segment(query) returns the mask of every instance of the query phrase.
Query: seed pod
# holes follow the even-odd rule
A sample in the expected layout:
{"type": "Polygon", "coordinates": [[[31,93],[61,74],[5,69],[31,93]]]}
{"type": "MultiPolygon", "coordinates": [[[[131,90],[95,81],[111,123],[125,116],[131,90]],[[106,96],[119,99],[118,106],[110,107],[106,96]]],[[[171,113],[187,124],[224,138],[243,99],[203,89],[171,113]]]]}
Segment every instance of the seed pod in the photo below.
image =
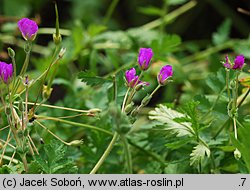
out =
{"type": "Polygon", "coordinates": [[[70,142],[69,145],[70,146],[81,146],[79,145],[83,144],[83,140],[74,140],[70,142]]]}
{"type": "Polygon", "coordinates": [[[11,115],[11,108],[8,106],[10,105],[6,106],[5,111],[6,115],[11,115]]]}
{"type": "Polygon", "coordinates": [[[151,95],[146,95],[148,96],[144,97],[141,103],[143,106],[146,106],[150,101],[152,97],[151,95]]]}
{"type": "Polygon", "coordinates": [[[131,112],[131,116],[134,117],[138,114],[139,110],[138,111],[138,106],[131,112]]]}
{"type": "Polygon", "coordinates": [[[125,109],[125,113],[127,114],[131,112],[134,107],[134,102],[132,102],[126,106],[125,109]]]}

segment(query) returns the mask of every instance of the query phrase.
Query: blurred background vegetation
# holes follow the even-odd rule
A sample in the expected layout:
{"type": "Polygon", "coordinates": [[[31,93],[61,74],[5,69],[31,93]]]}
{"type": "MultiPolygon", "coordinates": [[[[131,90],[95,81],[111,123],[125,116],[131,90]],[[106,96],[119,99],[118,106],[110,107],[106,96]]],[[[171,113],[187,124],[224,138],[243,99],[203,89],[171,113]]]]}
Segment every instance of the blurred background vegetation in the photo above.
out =
{"type": "MultiPolygon", "coordinates": [[[[111,75],[117,74],[119,85],[118,101],[121,102],[125,92],[123,74],[126,69],[136,65],[137,54],[140,47],[153,47],[154,56],[151,68],[144,76],[144,80],[150,82],[150,86],[136,96],[137,103],[148,92],[152,91],[157,84],[156,76],[161,66],[167,64],[174,65],[174,82],[166,87],[160,89],[150,102],[149,107],[142,111],[142,115],[159,103],[173,102],[177,106],[194,99],[197,94],[217,94],[221,91],[215,88],[217,80],[209,76],[211,72],[216,72],[222,66],[221,62],[227,54],[233,58],[237,54],[244,54],[246,58],[250,59],[250,40],[249,35],[250,27],[249,23],[250,17],[247,13],[240,12],[239,7],[250,12],[250,1],[244,0],[199,0],[193,1],[179,0],[63,0],[57,0],[61,32],[63,39],[62,46],[66,47],[67,51],[58,70],[56,79],[53,83],[53,91],[48,103],[79,109],[99,108],[104,110],[108,110],[112,86],[109,81],[103,84],[104,88],[95,85],[93,81],[88,85],[77,78],[89,77],[88,72],[94,75],[101,76],[108,80],[111,75]],[[78,75],[80,71],[89,71],[84,73],[78,75]],[[209,82],[204,81],[209,78],[209,82]]],[[[33,50],[29,72],[30,78],[36,78],[49,65],[54,47],[52,35],[55,31],[55,21],[54,0],[0,0],[0,61],[10,62],[7,51],[7,47],[12,47],[16,52],[17,66],[20,71],[25,55],[23,48],[24,43],[17,29],[17,21],[24,16],[34,19],[39,25],[39,31],[33,50]]],[[[78,166],[81,173],[89,172],[105,149],[110,139],[101,133],[86,132],[80,128],[74,128],[68,124],[60,124],[50,121],[46,121],[46,126],[67,141],[83,138],[85,143],[80,149],[70,147],[71,152],[70,157],[78,162],[78,166]]],[[[135,148],[135,170],[139,173],[147,172],[152,173],[163,172],[157,161],[144,168],[142,160],[146,162],[148,158],[142,155],[147,155],[156,160],[160,155],[165,159],[169,153],[160,154],[169,150],[163,145],[167,143],[160,134],[152,132],[151,136],[141,135],[135,136],[133,140],[135,148]],[[145,145],[144,140],[148,142],[145,150],[139,147],[145,145]],[[147,150],[154,151],[157,155],[152,154],[147,150]]],[[[110,165],[102,167],[100,172],[118,173],[122,171],[121,160],[117,159],[115,155],[121,155],[121,147],[117,146],[114,152],[107,161],[110,165]]],[[[103,112],[98,121],[89,117],[76,118],[72,121],[92,124],[108,130],[112,129],[112,125],[103,112]]],[[[70,114],[67,112],[41,108],[40,114],[57,117],[70,114]]],[[[47,143],[52,137],[37,127],[31,130],[36,131],[34,137],[38,143],[41,136],[47,143]]],[[[167,168],[169,172],[175,173],[188,172],[195,172],[191,169],[182,167],[173,164],[167,168]]],[[[226,160],[223,172],[237,172],[238,169],[230,156],[230,160],[226,160]]],[[[226,112],[226,100],[217,108],[220,113],[226,112]]],[[[32,90],[30,96],[30,101],[34,101],[36,94],[36,90],[32,90]]],[[[182,152],[188,156],[193,147],[189,147],[182,152]]],[[[179,152],[175,152],[174,160],[181,157],[179,152]]],[[[226,159],[226,155],[222,155],[220,161],[226,159]]],[[[247,71],[242,77],[248,76],[247,71]]],[[[221,118],[227,117],[227,112],[221,118]]],[[[244,114],[250,113],[245,109],[244,114]]],[[[4,118],[0,123],[5,123],[4,118]]],[[[172,142],[174,138],[167,140],[172,142]]],[[[200,101],[205,100],[199,97],[200,101]]]]}

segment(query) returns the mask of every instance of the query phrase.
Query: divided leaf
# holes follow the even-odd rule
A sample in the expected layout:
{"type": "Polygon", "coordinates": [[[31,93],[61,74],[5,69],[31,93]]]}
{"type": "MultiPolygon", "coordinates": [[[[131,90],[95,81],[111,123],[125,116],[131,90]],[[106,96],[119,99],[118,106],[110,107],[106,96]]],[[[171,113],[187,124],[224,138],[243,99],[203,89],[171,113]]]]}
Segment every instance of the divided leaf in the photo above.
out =
{"type": "Polygon", "coordinates": [[[83,71],[79,73],[78,76],[79,79],[82,79],[82,82],[86,82],[88,85],[93,86],[104,84],[106,82],[111,82],[109,81],[111,80],[107,79],[97,76],[93,73],[89,71],[83,71]]]}
{"type": "Polygon", "coordinates": [[[210,149],[202,143],[200,143],[196,146],[195,146],[191,154],[190,155],[190,165],[197,165],[204,159],[207,154],[208,158],[210,155],[210,149]]]}
{"type": "Polygon", "coordinates": [[[77,173],[77,168],[74,164],[72,160],[66,157],[66,148],[61,142],[54,140],[52,140],[50,144],[45,145],[40,152],[40,155],[35,155],[34,160],[30,165],[30,173],[39,173],[52,174],[73,173],[77,173]]]}
{"type": "Polygon", "coordinates": [[[168,130],[172,131],[172,132],[177,134],[178,137],[187,135],[192,136],[195,134],[195,133],[192,127],[191,128],[192,124],[191,122],[184,121],[180,118],[186,118],[189,119],[189,117],[184,114],[181,113],[166,107],[167,106],[159,105],[159,108],[155,108],[155,110],[149,112],[149,119],[154,120],[156,120],[163,124],[166,124],[166,128],[164,129],[168,130]],[[180,119],[178,120],[179,117],[180,119]]]}

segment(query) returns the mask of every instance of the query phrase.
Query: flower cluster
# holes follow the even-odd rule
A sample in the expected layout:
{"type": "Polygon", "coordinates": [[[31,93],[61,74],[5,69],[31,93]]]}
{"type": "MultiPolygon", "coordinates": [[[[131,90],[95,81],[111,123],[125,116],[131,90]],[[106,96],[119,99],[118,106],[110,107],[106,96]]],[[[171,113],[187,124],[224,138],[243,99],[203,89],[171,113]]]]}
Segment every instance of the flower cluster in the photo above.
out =
{"type": "Polygon", "coordinates": [[[3,82],[7,84],[11,79],[13,74],[13,68],[12,64],[8,64],[4,62],[0,62],[0,70],[1,80],[5,81],[3,82]]]}
{"type": "Polygon", "coordinates": [[[236,57],[234,61],[234,63],[231,63],[227,55],[225,58],[225,63],[223,64],[225,68],[229,69],[240,70],[242,69],[245,63],[244,64],[245,60],[245,59],[243,55],[240,55],[236,56],[236,57]]]}
{"type": "MultiPolygon", "coordinates": [[[[149,67],[150,62],[153,56],[153,52],[151,48],[140,48],[139,52],[138,59],[139,68],[143,71],[147,70],[149,67]]],[[[138,85],[142,86],[149,85],[149,83],[142,81],[139,80],[139,76],[136,75],[136,71],[135,68],[131,68],[125,72],[125,76],[127,84],[128,87],[132,88],[138,85]]],[[[172,77],[173,73],[172,66],[168,65],[162,67],[157,77],[159,85],[161,85],[162,86],[167,84],[169,78],[172,77]]]]}

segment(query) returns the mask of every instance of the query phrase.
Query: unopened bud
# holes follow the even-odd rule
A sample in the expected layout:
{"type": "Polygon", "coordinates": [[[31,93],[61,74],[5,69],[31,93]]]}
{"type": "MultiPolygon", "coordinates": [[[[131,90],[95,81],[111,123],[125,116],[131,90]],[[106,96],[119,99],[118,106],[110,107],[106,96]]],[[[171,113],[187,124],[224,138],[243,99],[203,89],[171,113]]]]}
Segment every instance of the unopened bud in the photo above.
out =
{"type": "Polygon", "coordinates": [[[8,55],[12,58],[16,57],[15,56],[15,52],[12,48],[8,47],[8,55]]]}
{"type": "Polygon", "coordinates": [[[236,81],[234,80],[230,82],[230,88],[233,89],[236,87],[236,81]]]}
{"type": "Polygon", "coordinates": [[[237,148],[234,152],[234,156],[236,160],[239,160],[241,157],[241,153],[237,148]]]}

